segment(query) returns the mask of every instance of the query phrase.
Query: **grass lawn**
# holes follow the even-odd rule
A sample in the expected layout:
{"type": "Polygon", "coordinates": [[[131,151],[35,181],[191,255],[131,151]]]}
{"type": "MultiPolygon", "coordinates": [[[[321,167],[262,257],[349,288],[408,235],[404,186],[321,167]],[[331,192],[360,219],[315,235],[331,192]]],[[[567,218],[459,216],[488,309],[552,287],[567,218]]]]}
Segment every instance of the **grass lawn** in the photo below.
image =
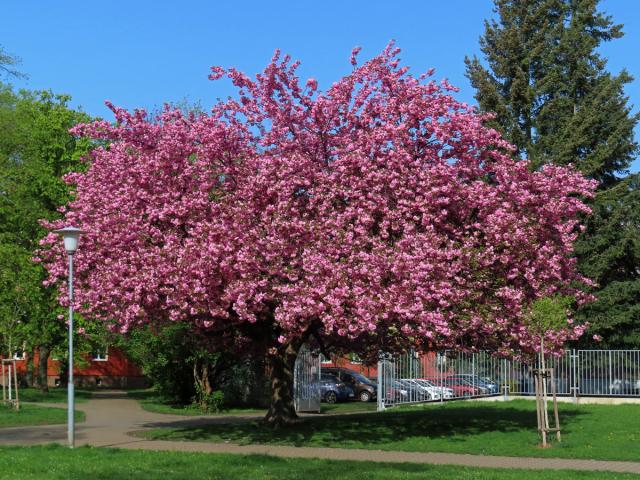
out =
{"type": "MultiPolygon", "coordinates": [[[[204,414],[197,406],[176,404],[168,401],[151,389],[145,390],[131,390],[127,392],[128,396],[137,400],[143,409],[155,413],[194,416],[199,416],[204,414]]],[[[355,412],[356,411],[376,411],[376,402],[370,402],[366,403],[358,402],[346,402],[331,405],[324,403],[321,404],[323,413],[355,412]]],[[[266,409],[246,408],[231,408],[218,413],[209,414],[209,415],[256,414],[266,414],[266,409]]]]}
{"type": "Polygon", "coordinates": [[[637,475],[598,472],[502,470],[463,467],[404,464],[389,464],[308,459],[290,459],[253,455],[248,456],[175,452],[140,451],[82,447],[72,450],[59,446],[40,447],[16,447],[0,448],[0,480],[83,480],[89,478],[103,480],[155,480],[159,478],[166,480],[276,480],[312,479],[317,480],[402,480],[523,480],[576,480],[580,479],[619,480],[638,479],[637,475]]]}
{"type": "Polygon", "coordinates": [[[371,412],[376,411],[377,407],[377,402],[369,402],[352,401],[348,402],[332,404],[321,403],[321,413],[337,413],[360,412],[371,412]]]}
{"type": "MultiPolygon", "coordinates": [[[[167,400],[153,390],[147,389],[145,390],[131,390],[126,392],[128,396],[137,400],[143,409],[155,413],[179,415],[194,416],[200,416],[205,414],[195,405],[185,405],[173,403],[167,400]]],[[[217,414],[215,413],[208,415],[252,414],[255,413],[263,414],[267,411],[263,409],[239,408],[231,408],[217,414]]]]}
{"type": "MultiPolygon", "coordinates": [[[[28,388],[20,389],[19,394],[21,401],[26,402],[51,403],[67,403],[67,391],[66,387],[51,387],[48,393],[44,393],[35,388],[28,388]]],[[[79,390],[75,389],[75,403],[84,403],[92,396],[92,392],[85,390],[79,390]]]]}
{"type": "MultiPolygon", "coordinates": [[[[67,422],[67,410],[63,408],[56,408],[22,404],[19,411],[17,411],[10,407],[5,405],[0,405],[0,428],[7,427],[32,425],[63,424],[67,422]]],[[[75,415],[76,421],[83,421],[85,417],[84,413],[76,410],[75,415]]]]}
{"type": "Polygon", "coordinates": [[[283,431],[275,432],[257,422],[229,425],[211,425],[199,427],[163,428],[139,432],[141,436],[151,439],[222,442],[227,441],[240,444],[259,443],[304,446],[318,446],[426,452],[449,452],[494,455],[623,460],[636,461],[640,460],[640,405],[585,405],[559,404],[563,441],[548,449],[539,449],[536,428],[535,402],[527,400],[516,400],[508,402],[452,402],[402,410],[390,410],[385,413],[305,418],[301,423],[283,431]]]}

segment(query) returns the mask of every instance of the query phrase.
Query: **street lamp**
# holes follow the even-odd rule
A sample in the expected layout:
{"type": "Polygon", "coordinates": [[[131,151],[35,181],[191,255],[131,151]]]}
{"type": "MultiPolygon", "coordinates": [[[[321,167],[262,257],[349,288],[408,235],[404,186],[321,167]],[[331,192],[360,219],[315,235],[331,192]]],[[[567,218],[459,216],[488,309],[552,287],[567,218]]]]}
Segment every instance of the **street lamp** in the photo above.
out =
{"type": "Polygon", "coordinates": [[[66,227],[52,232],[63,235],[65,249],[68,255],[69,269],[68,287],[69,291],[69,307],[68,340],[69,357],[68,366],[68,442],[70,447],[73,448],[75,444],[75,421],[74,414],[75,406],[73,368],[73,300],[74,296],[73,285],[73,256],[77,249],[80,235],[85,232],[75,227],[66,227]]]}

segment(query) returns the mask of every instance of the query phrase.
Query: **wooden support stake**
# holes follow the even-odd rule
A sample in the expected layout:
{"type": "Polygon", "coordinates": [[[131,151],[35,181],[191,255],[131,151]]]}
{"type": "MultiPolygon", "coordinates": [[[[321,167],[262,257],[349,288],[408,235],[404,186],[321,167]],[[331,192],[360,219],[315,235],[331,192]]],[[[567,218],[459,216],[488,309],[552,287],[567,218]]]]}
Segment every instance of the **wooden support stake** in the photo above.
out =
{"type": "Polygon", "coordinates": [[[559,443],[561,442],[561,431],[560,427],[558,407],[557,398],[556,385],[554,371],[553,369],[550,369],[551,375],[551,387],[553,399],[554,417],[555,422],[556,438],[559,443]]]}
{"type": "Polygon", "coordinates": [[[541,438],[541,447],[548,447],[548,433],[555,432],[557,441],[561,443],[561,432],[558,408],[557,395],[554,372],[554,368],[534,369],[534,379],[536,402],[536,409],[538,430],[541,438]],[[550,427],[545,390],[547,386],[551,389],[554,419],[554,426],[550,427]]]}
{"type": "Polygon", "coordinates": [[[14,379],[15,399],[15,406],[16,410],[20,410],[19,393],[19,389],[17,377],[17,374],[16,363],[14,359],[13,364],[14,379]]]}

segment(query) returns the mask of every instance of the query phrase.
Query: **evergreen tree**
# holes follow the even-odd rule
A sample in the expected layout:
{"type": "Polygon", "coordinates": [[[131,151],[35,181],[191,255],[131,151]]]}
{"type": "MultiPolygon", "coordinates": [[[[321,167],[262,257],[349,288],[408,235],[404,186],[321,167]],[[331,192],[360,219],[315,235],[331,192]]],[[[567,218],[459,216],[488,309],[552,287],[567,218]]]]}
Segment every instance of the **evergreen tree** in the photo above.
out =
{"type": "Polygon", "coordinates": [[[495,113],[492,125],[517,147],[517,155],[530,158],[537,167],[547,163],[576,165],[585,175],[598,181],[599,188],[592,205],[594,213],[575,248],[581,271],[599,284],[593,292],[599,299],[579,313],[592,325],[592,333],[601,335],[608,346],[640,346],[640,200],[638,175],[630,175],[628,169],[639,150],[634,138],[634,128],[640,116],[631,112],[623,87],[633,79],[625,70],[616,76],[606,70],[606,60],[596,52],[601,43],[622,37],[622,26],[598,10],[598,0],[496,0],[496,20],[485,21],[485,31],[480,41],[485,64],[477,58],[466,58],[467,75],[476,91],[476,98],[482,110],[495,113]]]}

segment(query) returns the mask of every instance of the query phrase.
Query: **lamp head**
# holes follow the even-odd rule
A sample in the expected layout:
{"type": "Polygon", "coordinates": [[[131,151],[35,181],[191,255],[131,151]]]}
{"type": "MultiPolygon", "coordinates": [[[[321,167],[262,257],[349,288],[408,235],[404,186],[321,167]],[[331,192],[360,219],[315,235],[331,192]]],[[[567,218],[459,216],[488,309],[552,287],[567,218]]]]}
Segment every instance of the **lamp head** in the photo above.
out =
{"type": "Polygon", "coordinates": [[[61,229],[52,231],[54,233],[61,234],[63,237],[65,250],[69,255],[73,255],[76,252],[78,245],[80,234],[87,233],[76,227],[66,227],[61,229]]]}

